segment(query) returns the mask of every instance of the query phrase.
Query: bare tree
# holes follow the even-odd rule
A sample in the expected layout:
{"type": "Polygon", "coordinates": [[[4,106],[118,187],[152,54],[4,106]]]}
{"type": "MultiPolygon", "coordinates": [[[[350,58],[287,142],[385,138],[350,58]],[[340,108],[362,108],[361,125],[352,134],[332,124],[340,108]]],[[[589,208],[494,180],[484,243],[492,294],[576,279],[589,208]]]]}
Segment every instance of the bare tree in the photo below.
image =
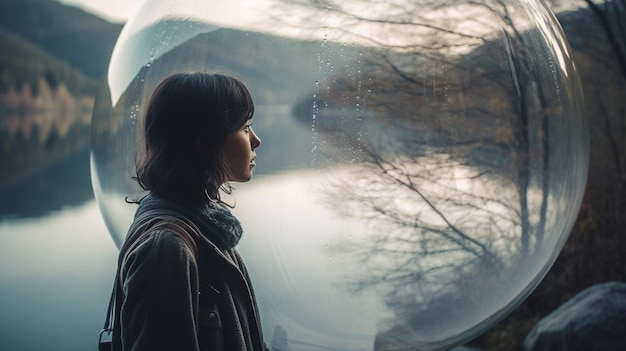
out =
{"type": "MultiPolygon", "coordinates": [[[[372,1],[358,2],[377,11],[361,12],[355,3],[312,2],[294,0],[287,3],[311,7],[320,12],[314,18],[326,26],[328,42],[323,44],[319,61],[327,66],[312,104],[320,146],[338,163],[351,163],[333,174],[331,196],[339,212],[365,220],[372,233],[364,242],[339,243],[336,249],[345,255],[353,255],[364,269],[353,280],[357,290],[377,289],[398,318],[387,332],[388,342],[398,347],[400,335],[411,329],[415,337],[403,343],[416,346],[431,330],[415,317],[431,314],[436,304],[459,307],[458,301],[464,301],[465,328],[479,324],[470,314],[473,307],[493,308],[516,295],[497,286],[532,266],[534,260],[545,261],[545,234],[557,225],[560,198],[551,193],[556,182],[550,175],[566,168],[570,152],[584,149],[584,139],[580,145],[563,143],[569,133],[583,133],[565,126],[570,116],[576,117],[579,94],[577,82],[566,77],[573,72],[557,31],[552,28],[550,13],[538,11],[537,18],[527,16],[522,8],[504,1],[443,1],[394,2],[372,1]],[[472,291],[503,293],[491,303],[472,291]],[[357,43],[347,48],[332,41],[357,43]],[[402,325],[403,333],[392,332],[402,325]]],[[[433,345],[420,347],[441,347],[466,337],[462,328],[448,334],[440,330],[433,345]]],[[[547,240],[554,243],[556,233],[547,240]]],[[[572,182],[580,187],[579,177],[572,182]]]]}

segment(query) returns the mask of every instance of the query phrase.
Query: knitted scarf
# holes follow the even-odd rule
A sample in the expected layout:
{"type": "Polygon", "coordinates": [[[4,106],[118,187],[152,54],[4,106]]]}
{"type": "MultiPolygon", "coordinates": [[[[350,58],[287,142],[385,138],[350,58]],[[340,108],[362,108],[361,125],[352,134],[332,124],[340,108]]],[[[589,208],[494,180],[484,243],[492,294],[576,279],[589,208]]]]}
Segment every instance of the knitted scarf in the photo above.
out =
{"type": "Polygon", "coordinates": [[[173,215],[179,217],[184,217],[192,221],[200,230],[202,235],[211,241],[218,247],[224,249],[231,249],[235,247],[241,238],[243,231],[239,221],[234,217],[228,208],[222,205],[211,203],[202,208],[195,208],[185,207],[154,195],[150,194],[141,200],[135,216],[135,222],[143,216],[166,215],[173,215]]]}

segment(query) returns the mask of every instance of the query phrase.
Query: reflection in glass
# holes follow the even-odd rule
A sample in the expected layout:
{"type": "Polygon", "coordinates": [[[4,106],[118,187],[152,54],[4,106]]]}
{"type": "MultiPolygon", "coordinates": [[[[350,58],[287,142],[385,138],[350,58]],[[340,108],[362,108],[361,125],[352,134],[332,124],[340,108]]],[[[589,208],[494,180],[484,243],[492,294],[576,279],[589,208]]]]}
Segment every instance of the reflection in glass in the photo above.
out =
{"type": "Polygon", "coordinates": [[[443,350],[468,340],[500,319],[530,293],[549,268],[569,233],[578,209],[586,177],[588,140],[581,112],[580,84],[565,39],[553,15],[541,1],[341,1],[278,0],[181,3],[163,0],[149,2],[125,27],[114,51],[106,83],[94,108],[92,167],[96,196],[115,242],[121,243],[134,210],[123,198],[139,194],[131,179],[134,165],[136,134],[145,101],[158,81],[173,71],[193,69],[215,69],[235,73],[249,85],[258,108],[254,124],[264,143],[258,152],[257,180],[238,187],[236,211],[247,233],[240,247],[255,280],[267,340],[280,350],[443,350]]]}

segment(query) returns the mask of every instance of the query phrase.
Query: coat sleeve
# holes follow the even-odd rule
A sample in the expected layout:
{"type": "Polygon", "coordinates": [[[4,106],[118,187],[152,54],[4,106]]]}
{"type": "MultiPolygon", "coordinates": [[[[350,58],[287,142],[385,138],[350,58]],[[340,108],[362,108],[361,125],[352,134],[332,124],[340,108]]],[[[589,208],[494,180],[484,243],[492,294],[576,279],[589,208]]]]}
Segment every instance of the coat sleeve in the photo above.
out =
{"type": "Polygon", "coordinates": [[[170,350],[199,351],[197,334],[198,296],[198,273],[196,260],[193,253],[183,239],[173,233],[165,231],[156,231],[130,253],[125,265],[123,285],[124,298],[120,315],[122,347],[124,351],[170,350]]]}

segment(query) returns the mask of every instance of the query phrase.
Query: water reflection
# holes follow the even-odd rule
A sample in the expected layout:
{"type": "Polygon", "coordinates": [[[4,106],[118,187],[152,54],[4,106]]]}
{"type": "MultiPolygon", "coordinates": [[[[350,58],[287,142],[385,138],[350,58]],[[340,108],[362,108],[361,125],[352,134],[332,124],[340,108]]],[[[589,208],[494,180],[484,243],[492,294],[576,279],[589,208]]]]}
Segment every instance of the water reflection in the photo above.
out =
{"type": "MultiPolygon", "coordinates": [[[[66,207],[72,207],[81,205],[93,199],[93,191],[91,185],[88,162],[89,158],[89,149],[85,145],[81,150],[73,152],[61,160],[51,165],[46,165],[36,173],[24,175],[16,184],[0,188],[0,198],[4,199],[0,204],[0,218],[37,218],[61,210],[66,207]]],[[[28,167],[36,168],[43,167],[37,163],[28,167]]],[[[19,152],[16,156],[22,155],[19,152]]]]}
{"type": "Polygon", "coordinates": [[[6,200],[0,202],[0,217],[38,217],[66,206],[78,205],[93,198],[89,177],[89,169],[86,165],[89,151],[89,131],[94,98],[86,96],[73,96],[62,83],[52,88],[46,79],[40,78],[37,87],[37,94],[33,95],[31,86],[26,83],[19,92],[12,88],[0,95],[0,138],[2,142],[0,153],[0,198],[6,200]]]}

